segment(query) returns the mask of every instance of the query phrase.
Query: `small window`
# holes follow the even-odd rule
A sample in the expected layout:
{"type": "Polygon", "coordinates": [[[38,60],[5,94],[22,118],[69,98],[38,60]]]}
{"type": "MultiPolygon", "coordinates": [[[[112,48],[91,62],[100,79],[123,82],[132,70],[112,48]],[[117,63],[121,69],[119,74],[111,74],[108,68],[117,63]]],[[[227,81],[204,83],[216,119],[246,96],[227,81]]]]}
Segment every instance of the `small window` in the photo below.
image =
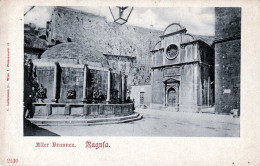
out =
{"type": "Polygon", "coordinates": [[[140,104],[143,105],[144,103],[144,92],[140,92],[140,104]]]}
{"type": "Polygon", "coordinates": [[[58,40],[56,40],[56,45],[59,44],[63,43],[62,42],[58,40]]]}
{"type": "Polygon", "coordinates": [[[67,38],[67,42],[72,42],[71,38],[67,38]]]}
{"type": "Polygon", "coordinates": [[[45,35],[41,35],[41,36],[38,37],[45,40],[46,40],[46,36],[45,35]]]}

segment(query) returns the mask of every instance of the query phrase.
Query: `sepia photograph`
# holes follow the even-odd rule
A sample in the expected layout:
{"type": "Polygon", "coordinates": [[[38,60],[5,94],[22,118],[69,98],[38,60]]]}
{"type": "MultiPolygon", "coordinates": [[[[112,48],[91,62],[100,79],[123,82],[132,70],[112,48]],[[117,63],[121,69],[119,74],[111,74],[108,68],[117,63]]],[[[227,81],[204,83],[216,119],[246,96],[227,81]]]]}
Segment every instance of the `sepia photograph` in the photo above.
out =
{"type": "Polygon", "coordinates": [[[142,7],[120,6],[95,7],[85,6],[24,6],[24,27],[23,114],[23,136],[132,136],[155,137],[240,137],[240,115],[244,113],[240,108],[241,44],[241,7],[142,7]]]}

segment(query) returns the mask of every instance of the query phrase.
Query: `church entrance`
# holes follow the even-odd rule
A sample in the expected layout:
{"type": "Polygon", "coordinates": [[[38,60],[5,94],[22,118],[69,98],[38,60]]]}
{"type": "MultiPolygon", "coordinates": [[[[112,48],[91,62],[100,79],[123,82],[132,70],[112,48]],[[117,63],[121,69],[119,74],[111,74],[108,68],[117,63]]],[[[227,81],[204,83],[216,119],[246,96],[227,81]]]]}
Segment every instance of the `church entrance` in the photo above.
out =
{"type": "Polygon", "coordinates": [[[163,81],[165,85],[165,98],[164,102],[166,107],[176,107],[174,108],[178,109],[179,103],[179,91],[180,81],[173,78],[170,78],[168,79],[164,81],[163,81]]]}
{"type": "Polygon", "coordinates": [[[167,100],[168,106],[175,106],[177,103],[177,94],[175,89],[174,88],[170,88],[168,91],[168,98],[167,96],[168,102],[167,100]]]}

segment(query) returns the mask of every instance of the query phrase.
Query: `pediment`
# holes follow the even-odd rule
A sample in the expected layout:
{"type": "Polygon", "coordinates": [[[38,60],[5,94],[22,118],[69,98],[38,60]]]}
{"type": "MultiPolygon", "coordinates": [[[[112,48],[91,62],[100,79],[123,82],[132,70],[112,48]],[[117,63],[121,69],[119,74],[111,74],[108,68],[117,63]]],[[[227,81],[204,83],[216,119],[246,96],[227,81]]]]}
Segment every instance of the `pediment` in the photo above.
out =
{"type": "Polygon", "coordinates": [[[172,78],[169,78],[169,79],[162,81],[166,84],[173,83],[179,83],[180,81],[176,79],[172,78]]]}

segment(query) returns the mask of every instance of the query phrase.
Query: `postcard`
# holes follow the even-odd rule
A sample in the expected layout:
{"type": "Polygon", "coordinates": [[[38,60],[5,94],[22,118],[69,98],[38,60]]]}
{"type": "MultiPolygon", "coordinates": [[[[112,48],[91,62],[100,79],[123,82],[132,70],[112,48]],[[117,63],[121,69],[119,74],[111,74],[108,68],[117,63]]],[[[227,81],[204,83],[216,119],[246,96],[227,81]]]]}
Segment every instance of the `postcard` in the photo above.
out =
{"type": "Polygon", "coordinates": [[[260,165],[259,154],[259,139],[258,102],[259,59],[257,55],[259,42],[259,1],[107,1],[36,1],[15,1],[1,2],[1,69],[3,73],[1,77],[1,149],[0,153],[1,165],[205,165],[260,165]]]}

